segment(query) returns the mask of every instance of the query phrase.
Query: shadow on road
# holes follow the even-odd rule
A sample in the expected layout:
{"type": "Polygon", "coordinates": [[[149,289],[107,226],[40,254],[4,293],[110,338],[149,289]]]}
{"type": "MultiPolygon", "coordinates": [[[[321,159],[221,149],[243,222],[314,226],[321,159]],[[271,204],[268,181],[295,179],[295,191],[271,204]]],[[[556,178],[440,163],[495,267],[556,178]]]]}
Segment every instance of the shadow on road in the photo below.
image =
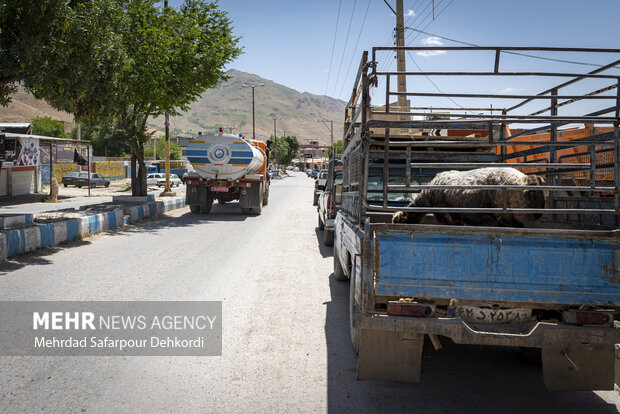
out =
{"type": "Polygon", "coordinates": [[[318,246],[320,253],[323,258],[332,257],[333,255],[333,247],[329,246],[326,246],[323,242],[323,231],[318,229],[316,226],[315,231],[315,232],[317,239],[318,246]]]}
{"type": "MultiPolygon", "coordinates": [[[[157,232],[169,228],[189,227],[218,222],[240,222],[253,219],[259,216],[242,215],[237,202],[223,204],[214,204],[209,214],[194,214],[189,211],[179,216],[171,216],[167,215],[151,218],[147,218],[135,224],[111,230],[94,235],[95,238],[101,235],[118,236],[149,232],[157,232]]],[[[22,255],[0,261],[0,276],[19,269],[28,265],[45,265],[54,263],[48,257],[63,250],[91,244],[88,237],[84,239],[69,242],[56,246],[41,249],[22,255]]]]}
{"type": "Polygon", "coordinates": [[[420,384],[372,381],[356,382],[357,357],[352,348],[349,337],[348,302],[349,283],[335,280],[332,273],[329,279],[332,300],[328,303],[325,329],[328,360],[328,411],[333,413],[348,412],[381,412],[468,413],[525,413],[529,412],[554,413],[618,413],[615,405],[606,402],[593,392],[546,392],[543,383],[541,366],[528,361],[516,348],[462,345],[457,345],[447,338],[441,337],[443,350],[435,351],[431,343],[425,343],[423,358],[421,380],[420,384]]]}
{"type": "Polygon", "coordinates": [[[0,261],[0,276],[7,274],[20,269],[26,266],[54,264],[48,257],[63,250],[88,245],[92,243],[87,240],[77,240],[70,242],[64,243],[60,245],[37,250],[18,256],[13,257],[0,261]]]}

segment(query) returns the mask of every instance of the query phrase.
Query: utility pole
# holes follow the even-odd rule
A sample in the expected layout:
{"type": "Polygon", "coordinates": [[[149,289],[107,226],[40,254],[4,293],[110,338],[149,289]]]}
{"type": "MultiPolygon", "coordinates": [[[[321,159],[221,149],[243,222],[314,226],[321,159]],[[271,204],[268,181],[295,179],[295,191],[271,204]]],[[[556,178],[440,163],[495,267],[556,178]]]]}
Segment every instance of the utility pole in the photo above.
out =
{"type": "MultiPolygon", "coordinates": [[[[282,119],[282,117],[276,117],[275,113],[274,115],[273,113],[272,116],[271,116],[274,122],[274,144],[276,141],[276,131],[277,131],[276,127],[277,123],[277,119],[282,119]]],[[[277,145],[276,147],[276,174],[279,174],[279,166],[277,158],[277,145]]]]}
{"type": "MultiPolygon", "coordinates": [[[[396,0],[396,44],[400,47],[405,47],[404,38],[404,17],[403,0],[396,0]]],[[[406,72],[405,54],[405,50],[397,50],[397,71],[401,73],[406,72]]],[[[398,75],[398,92],[403,93],[407,92],[406,83],[406,77],[403,73],[398,75]]],[[[407,97],[403,95],[399,95],[398,100],[398,105],[401,109],[400,110],[404,112],[407,105],[407,97]]],[[[405,117],[400,117],[405,119],[405,117]]]]}
{"type": "MultiPolygon", "coordinates": [[[[170,152],[169,117],[169,113],[166,109],[164,116],[165,116],[165,120],[164,124],[165,128],[165,162],[164,166],[165,170],[165,187],[164,191],[159,196],[176,196],[176,193],[172,192],[170,186],[170,152]]],[[[166,0],[164,2],[164,13],[167,13],[168,7],[168,1],[166,0]]],[[[155,145],[154,147],[154,155],[155,153],[155,145]]]]}
{"type": "Polygon", "coordinates": [[[334,143],[333,134],[333,121],[331,120],[324,119],[320,119],[316,121],[318,122],[322,122],[327,128],[327,126],[326,122],[330,122],[330,140],[331,144],[330,144],[333,148],[334,143]]]}
{"type": "Polygon", "coordinates": [[[255,91],[254,91],[256,87],[260,86],[264,86],[264,83],[255,83],[251,84],[242,84],[242,87],[246,88],[248,87],[252,88],[252,123],[253,127],[252,132],[252,139],[256,139],[255,128],[255,91]]]}

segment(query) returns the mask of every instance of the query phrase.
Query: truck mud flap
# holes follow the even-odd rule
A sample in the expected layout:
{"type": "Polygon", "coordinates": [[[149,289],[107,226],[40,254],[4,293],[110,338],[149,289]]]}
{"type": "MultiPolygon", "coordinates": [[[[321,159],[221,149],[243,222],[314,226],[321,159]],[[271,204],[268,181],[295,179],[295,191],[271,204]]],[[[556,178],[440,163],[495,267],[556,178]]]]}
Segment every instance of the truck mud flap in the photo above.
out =
{"type": "Polygon", "coordinates": [[[361,328],[358,360],[357,380],[382,380],[408,382],[420,382],[420,376],[424,334],[406,334],[402,332],[374,330],[361,328]]]}
{"type": "Polygon", "coordinates": [[[542,361],[544,382],[546,387],[549,391],[578,391],[601,390],[614,390],[614,345],[596,345],[575,343],[542,348],[542,361]]]}

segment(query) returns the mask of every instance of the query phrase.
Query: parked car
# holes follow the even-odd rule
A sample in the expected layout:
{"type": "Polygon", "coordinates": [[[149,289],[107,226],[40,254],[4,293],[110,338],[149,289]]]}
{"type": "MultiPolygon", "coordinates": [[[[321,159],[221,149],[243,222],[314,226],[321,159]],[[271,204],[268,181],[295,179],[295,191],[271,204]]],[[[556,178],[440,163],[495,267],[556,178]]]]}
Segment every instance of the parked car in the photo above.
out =
{"type": "Polygon", "coordinates": [[[293,169],[294,172],[299,172],[300,171],[299,167],[295,166],[293,169]]]}
{"type": "MultiPolygon", "coordinates": [[[[181,179],[175,174],[170,174],[170,186],[172,187],[176,185],[178,187],[181,183],[181,179]]],[[[165,187],[166,183],[166,181],[165,174],[162,174],[162,178],[157,179],[157,186],[160,187],[165,187]]]]}
{"type": "Polygon", "coordinates": [[[157,185],[158,180],[162,178],[165,178],[165,175],[162,173],[148,173],[147,176],[146,181],[147,185],[157,185]]]}
{"type": "Polygon", "coordinates": [[[342,185],[343,179],[342,162],[338,159],[332,159],[329,164],[327,177],[324,190],[319,197],[317,210],[318,212],[318,226],[319,230],[323,230],[323,241],[325,245],[330,246],[334,245],[334,221],[341,204],[342,185]]]}
{"type": "Polygon", "coordinates": [[[62,183],[65,188],[69,185],[76,185],[77,178],[80,173],[78,172],[69,172],[62,177],[61,183],[62,183]]]}
{"type": "MultiPolygon", "coordinates": [[[[98,173],[90,173],[90,187],[93,188],[99,186],[109,187],[110,183],[110,180],[98,173]]],[[[75,183],[78,188],[89,185],[88,177],[88,173],[82,172],[84,173],[78,173],[78,177],[75,179],[75,183]]]]}
{"type": "Polygon", "coordinates": [[[325,188],[326,179],[327,179],[328,170],[322,170],[317,174],[317,178],[315,182],[313,205],[317,205],[319,196],[321,193],[325,188]]]}

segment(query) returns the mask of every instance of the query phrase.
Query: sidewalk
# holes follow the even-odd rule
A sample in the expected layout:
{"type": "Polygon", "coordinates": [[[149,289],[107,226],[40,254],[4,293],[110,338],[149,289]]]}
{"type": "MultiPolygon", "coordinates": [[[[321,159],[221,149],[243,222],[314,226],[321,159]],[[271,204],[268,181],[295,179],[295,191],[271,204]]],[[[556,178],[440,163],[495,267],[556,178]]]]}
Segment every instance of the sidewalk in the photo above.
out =
{"type": "MultiPolygon", "coordinates": [[[[162,190],[157,188],[149,192],[148,200],[137,203],[113,201],[113,195],[132,195],[126,191],[119,191],[120,187],[112,185],[108,188],[92,189],[89,197],[63,187],[60,188],[59,203],[41,202],[45,194],[33,194],[15,197],[0,197],[0,260],[32,251],[40,248],[57,245],[68,241],[72,241],[86,236],[137,222],[145,218],[160,216],[166,212],[185,207],[184,187],[179,193],[178,197],[156,197],[162,190]]],[[[87,194],[88,189],[75,189],[87,194]]]]}

